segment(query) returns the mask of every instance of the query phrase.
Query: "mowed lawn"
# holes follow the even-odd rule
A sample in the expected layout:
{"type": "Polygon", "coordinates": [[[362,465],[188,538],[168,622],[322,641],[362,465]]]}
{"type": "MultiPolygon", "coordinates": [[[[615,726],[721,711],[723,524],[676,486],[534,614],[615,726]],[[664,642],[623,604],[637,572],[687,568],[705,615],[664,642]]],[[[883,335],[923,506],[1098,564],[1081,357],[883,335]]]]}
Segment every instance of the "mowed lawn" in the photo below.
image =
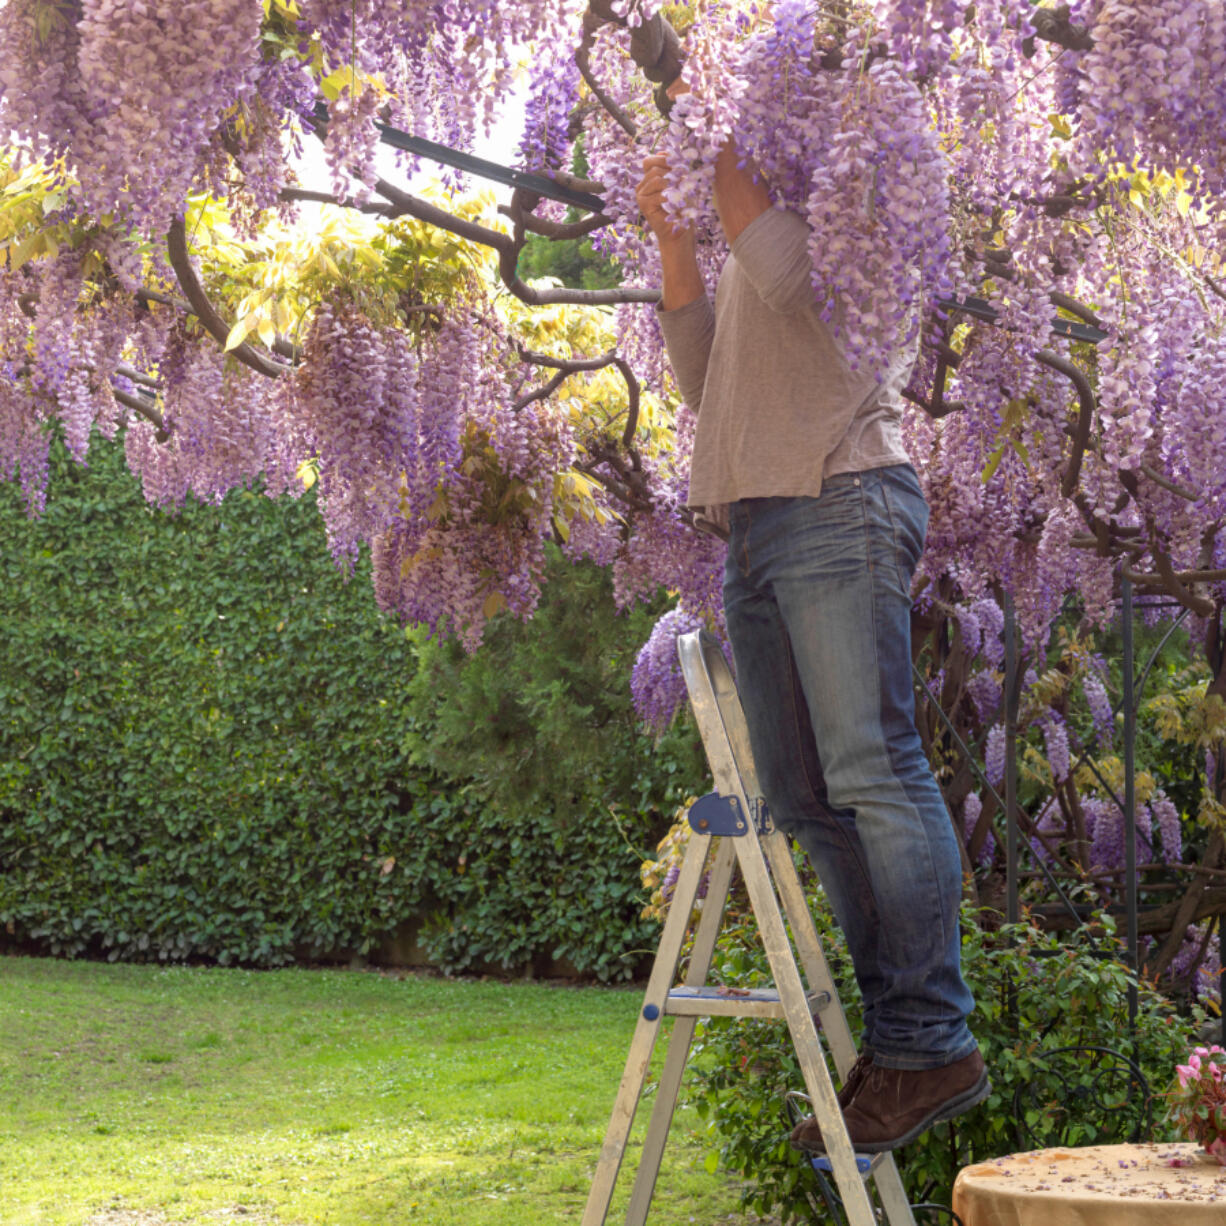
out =
{"type": "MultiPolygon", "coordinates": [[[[164,1223],[330,1224],[399,1223],[530,1226],[579,1221],[641,999],[637,991],[301,969],[261,972],[214,968],[170,968],[0,957],[0,1224],[158,1226],[164,1223]]],[[[736,1189],[702,1165],[709,1145],[695,1117],[682,1111],[676,1120],[650,1221],[667,1224],[738,1222],[736,1189]]],[[[616,1204],[624,1205],[631,1181],[624,1172],[616,1204]]]]}

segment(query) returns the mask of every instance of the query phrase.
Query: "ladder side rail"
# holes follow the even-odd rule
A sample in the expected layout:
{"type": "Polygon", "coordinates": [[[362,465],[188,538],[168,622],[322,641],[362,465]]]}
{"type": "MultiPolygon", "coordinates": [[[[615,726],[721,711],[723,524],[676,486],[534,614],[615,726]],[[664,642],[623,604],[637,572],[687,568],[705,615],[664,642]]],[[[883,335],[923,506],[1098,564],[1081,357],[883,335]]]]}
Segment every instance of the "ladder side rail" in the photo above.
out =
{"type": "MultiPolygon", "coordinates": [[[[734,749],[728,738],[717,685],[724,678],[712,673],[711,643],[705,634],[692,633],[678,638],[679,657],[692,708],[717,791],[723,796],[736,795],[743,799],[740,774],[734,749]]],[[[727,674],[727,666],[718,647],[713,647],[719,663],[727,674]]],[[[731,684],[730,673],[725,686],[731,684]]]]}
{"type": "Polygon", "coordinates": [[[750,836],[736,840],[738,856],[760,933],[812,1105],[822,1131],[833,1172],[851,1226],[878,1226],[869,1190],[857,1166],[855,1153],[846,1129],[815,1024],[758,838],[750,836]]]}
{"type": "Polygon", "coordinates": [[[780,831],[774,830],[762,840],[804,973],[809,985],[829,992],[832,998],[830,1006],[822,1011],[822,1028],[841,1078],[845,1078],[857,1056],[856,1045],[809,907],[792,857],[790,840],[780,831]]]}
{"type": "MultiPolygon", "coordinates": [[[[666,1056],[626,1215],[626,1226],[643,1226],[648,1214],[698,1019],[692,1016],[680,1016],[674,1021],[666,1056]]],[[[731,884],[735,855],[731,839],[723,838],[716,841],[707,894],[696,929],[690,960],[683,981],[688,987],[705,986],[731,884]]]]}
{"type": "MultiPolygon", "coordinates": [[[[822,1027],[841,1076],[845,1077],[856,1056],[855,1043],[839,996],[834,984],[791,853],[790,843],[782,832],[774,831],[767,837],[768,855],[787,918],[810,986],[819,986],[831,993],[831,1004],[821,1012],[822,1027]]],[[[913,1225],[914,1218],[896,1161],[892,1153],[886,1153],[874,1164],[872,1176],[888,1222],[893,1226],[913,1225]]]]}
{"type": "Polygon", "coordinates": [[[646,1079],[655,1042],[664,1015],[668,992],[672,986],[711,840],[710,836],[694,833],[690,838],[636,1025],[619,1088],[580,1226],[604,1226],[640,1096],[646,1079]]]}
{"type": "Polygon", "coordinates": [[[696,930],[691,958],[682,982],[689,987],[705,986],[712,961],[724,910],[730,893],[735,862],[735,839],[722,838],[717,841],[716,853],[713,859],[708,891],[696,930]]]}
{"type": "Polygon", "coordinates": [[[644,1226],[654,1193],[685,1070],[698,1020],[697,1016],[680,1016],[675,1018],[669,1038],[667,1053],[633,1185],[625,1219],[626,1226],[644,1226]]]}
{"type": "MultiPolygon", "coordinates": [[[[795,943],[810,986],[819,986],[831,993],[831,1005],[821,1012],[822,1027],[841,1077],[845,1077],[856,1056],[854,1040],[839,996],[834,984],[791,853],[790,843],[782,832],[774,831],[766,838],[769,859],[795,943]]],[[[880,1155],[873,1168],[872,1176],[888,1222],[893,1226],[913,1224],[914,1220],[908,1198],[893,1153],[880,1155]]]]}

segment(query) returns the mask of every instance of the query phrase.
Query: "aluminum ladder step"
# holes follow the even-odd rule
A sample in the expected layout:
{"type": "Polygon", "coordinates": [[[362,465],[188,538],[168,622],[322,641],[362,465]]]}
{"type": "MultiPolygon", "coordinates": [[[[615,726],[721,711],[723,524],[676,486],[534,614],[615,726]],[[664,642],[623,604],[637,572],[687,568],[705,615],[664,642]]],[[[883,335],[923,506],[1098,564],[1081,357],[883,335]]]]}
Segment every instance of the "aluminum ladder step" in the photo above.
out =
{"type": "MultiPolygon", "coordinates": [[[[767,1019],[782,1019],[785,1015],[778,991],[774,988],[739,989],[716,986],[682,987],[669,990],[664,1011],[667,1015],[705,1017],[734,1017],[743,1016],[767,1019]]],[[[819,1014],[833,1004],[830,992],[818,990],[807,993],[806,1000],[811,1012],[819,1014]]]]}

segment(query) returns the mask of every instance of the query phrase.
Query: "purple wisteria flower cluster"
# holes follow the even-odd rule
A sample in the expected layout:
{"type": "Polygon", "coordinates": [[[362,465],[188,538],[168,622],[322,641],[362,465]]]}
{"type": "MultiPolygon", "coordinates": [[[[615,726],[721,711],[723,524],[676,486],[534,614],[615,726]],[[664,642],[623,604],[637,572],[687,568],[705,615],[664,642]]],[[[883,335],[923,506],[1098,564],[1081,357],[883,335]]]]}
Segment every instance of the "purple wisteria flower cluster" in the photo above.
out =
{"type": "Polygon", "coordinates": [[[392,445],[399,457],[390,467],[399,469],[398,499],[392,501],[387,525],[372,535],[376,598],[384,609],[436,631],[454,634],[470,651],[479,647],[488,619],[503,610],[523,619],[536,608],[545,561],[544,542],[552,534],[555,472],[573,459],[575,446],[568,417],[556,406],[534,401],[513,414],[498,411],[512,397],[495,336],[457,322],[440,328],[418,368],[411,426],[404,386],[397,381],[402,408],[392,445]]]}

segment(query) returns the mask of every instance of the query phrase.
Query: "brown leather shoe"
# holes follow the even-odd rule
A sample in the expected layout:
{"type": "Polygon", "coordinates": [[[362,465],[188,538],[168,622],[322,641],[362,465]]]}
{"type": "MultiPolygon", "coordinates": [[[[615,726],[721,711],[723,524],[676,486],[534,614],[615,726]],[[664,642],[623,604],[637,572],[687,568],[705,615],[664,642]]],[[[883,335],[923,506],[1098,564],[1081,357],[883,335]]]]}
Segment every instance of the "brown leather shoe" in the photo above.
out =
{"type": "Polygon", "coordinates": [[[857,1152],[874,1153],[893,1149],[912,1141],[935,1123],[951,1119],[981,1102],[989,1095],[991,1088],[982,1055],[977,1049],[967,1056],[945,1067],[927,1070],[897,1070],[875,1064],[845,1112],[844,1117],[853,1146],[857,1152]]]}
{"type": "MultiPolygon", "coordinates": [[[[859,1087],[867,1077],[872,1065],[872,1053],[866,1050],[858,1056],[837,1094],[837,1098],[840,1111],[845,1112],[859,1087]]],[[[819,1125],[814,1116],[807,1116],[798,1123],[791,1132],[790,1141],[793,1148],[801,1151],[821,1153],[825,1152],[819,1125]]]]}

